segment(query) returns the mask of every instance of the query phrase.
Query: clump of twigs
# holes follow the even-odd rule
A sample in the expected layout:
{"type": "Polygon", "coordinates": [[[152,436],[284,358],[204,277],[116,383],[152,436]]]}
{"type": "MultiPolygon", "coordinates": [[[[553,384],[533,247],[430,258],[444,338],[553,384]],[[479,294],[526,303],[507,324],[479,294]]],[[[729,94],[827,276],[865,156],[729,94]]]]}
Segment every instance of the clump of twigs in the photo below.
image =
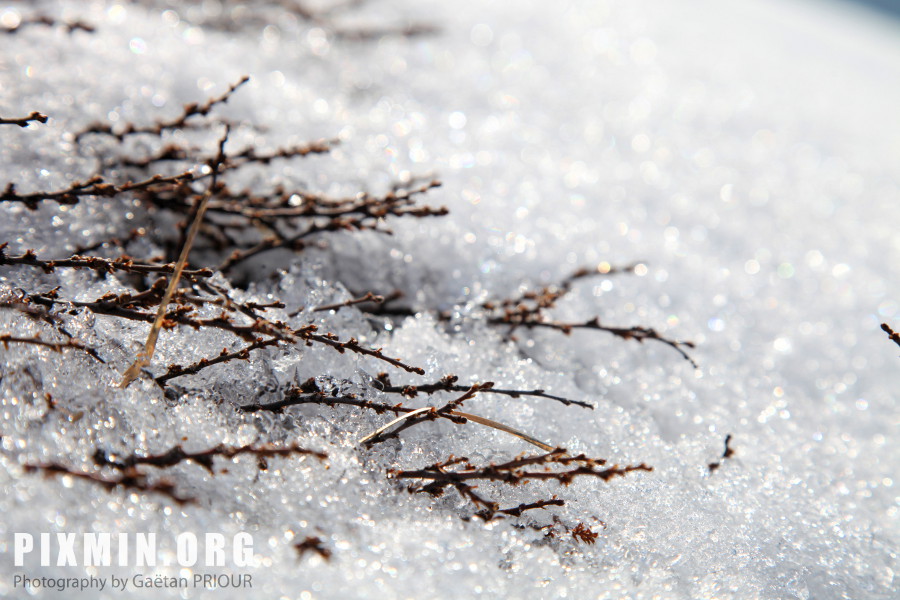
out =
{"type": "Polygon", "coordinates": [[[550,505],[560,505],[555,497],[549,501],[540,501],[513,509],[500,510],[498,504],[477,494],[471,482],[495,482],[515,486],[531,481],[555,481],[564,486],[569,485],[577,477],[597,478],[606,481],[636,471],[653,471],[652,467],[645,464],[620,466],[616,465],[605,467],[607,460],[590,458],[582,454],[571,456],[561,447],[544,454],[536,455],[523,455],[507,462],[476,467],[463,457],[452,457],[419,470],[404,470],[394,469],[387,471],[394,479],[413,479],[421,482],[408,486],[410,493],[426,493],[436,496],[442,495],[446,489],[452,488],[485,512],[478,515],[489,520],[496,514],[513,514],[517,511],[534,508],[543,508],[550,505]]]}
{"type": "MultiPolygon", "coordinates": [[[[37,335],[0,334],[0,345],[27,344],[57,351],[78,350],[102,361],[96,351],[67,334],[60,314],[86,312],[99,319],[148,324],[147,342],[121,380],[123,386],[144,375],[163,388],[232,361],[244,361],[265,349],[323,347],[376,360],[417,377],[426,375],[421,366],[360,342],[361,336],[333,334],[316,316],[353,307],[388,318],[413,314],[398,304],[403,292],[382,294],[362,290],[348,299],[285,313],[286,304],[277,298],[264,302],[239,301],[233,292],[241,270],[252,270],[255,258],[277,250],[300,252],[334,234],[366,231],[390,233],[393,220],[444,217],[447,208],[422,203],[441,183],[438,179],[412,177],[380,193],[361,191],[338,197],[300,186],[241,187],[237,181],[249,169],[330,153],[338,141],[322,138],[284,147],[231,147],[229,132],[253,125],[219,118],[214,114],[249,82],[244,76],[217,95],[184,105],[176,115],[137,122],[94,122],[70,135],[78,146],[98,145],[102,155],[99,172],[55,189],[22,191],[14,181],[0,188],[0,204],[18,204],[34,211],[48,202],[65,219],[66,207],[87,201],[117,209],[124,205],[176,222],[173,239],[152,239],[166,249],[163,256],[130,256],[125,247],[154,229],[144,226],[108,239],[81,243],[57,258],[17,246],[15,253],[0,239],[0,267],[53,274],[61,270],[87,270],[99,279],[114,275],[121,287],[98,297],[70,297],[59,287],[20,288],[0,301],[0,308],[17,311],[63,336],[63,341],[48,341],[37,335]],[[184,364],[154,365],[151,360],[160,331],[224,331],[234,343],[209,356],[187,356],[184,364]],[[223,123],[226,129],[212,152],[190,145],[190,133],[208,134],[223,123]]],[[[464,404],[489,396],[544,401],[591,409],[594,405],[535,389],[503,388],[450,373],[439,380],[398,384],[382,372],[355,394],[312,378],[283,390],[280,399],[264,402],[259,398],[237,408],[241,414],[281,413],[295,406],[314,405],[391,415],[395,417],[357,441],[364,448],[395,438],[413,427],[436,421],[491,427],[519,438],[545,452],[478,467],[463,458],[451,458],[417,470],[390,469],[390,478],[413,481],[408,490],[438,496],[452,488],[476,508],[470,517],[491,521],[566,505],[557,495],[505,507],[475,489],[479,486],[516,486],[535,481],[554,481],[565,487],[578,477],[606,481],[638,471],[653,471],[645,464],[618,466],[580,454],[575,456],[500,422],[462,410],[464,404]],[[436,406],[417,405],[424,395],[442,399],[436,406]],[[399,402],[373,401],[397,395],[399,402]]],[[[324,460],[325,454],[293,445],[216,446],[202,451],[187,451],[179,445],[157,454],[115,453],[97,447],[90,467],[78,470],[55,462],[25,465],[26,471],[84,479],[107,488],[161,494],[182,505],[197,500],[179,493],[175,484],[147,469],[166,470],[190,462],[215,475],[215,462],[245,455],[255,457],[262,471],[272,457],[309,456],[324,460]]],[[[584,278],[632,272],[636,266],[616,267],[603,263],[576,271],[558,283],[482,305],[488,325],[506,328],[509,339],[516,331],[544,328],[568,334],[575,329],[590,329],[641,342],[648,340],[669,345],[694,365],[686,350],[692,343],[667,338],[652,328],[608,326],[595,317],[581,322],[558,322],[550,312],[584,278]]],[[[409,36],[433,33],[434,27],[413,22],[366,28],[348,26],[340,13],[361,3],[354,0],[314,9],[295,1],[269,0],[249,11],[239,3],[225,0],[227,27],[245,27],[275,9],[308,23],[327,39],[368,40],[390,35],[409,36]]],[[[9,34],[26,25],[63,26],[69,30],[93,31],[92,25],[38,17],[21,20],[9,34]]],[[[312,552],[327,560],[332,551],[312,535],[294,545],[300,556],[312,552]]],[[[599,535],[580,522],[567,531],[577,543],[593,544],[599,535]]],[[[47,116],[35,111],[26,117],[0,119],[0,124],[20,126],[47,122],[47,116]]]]}

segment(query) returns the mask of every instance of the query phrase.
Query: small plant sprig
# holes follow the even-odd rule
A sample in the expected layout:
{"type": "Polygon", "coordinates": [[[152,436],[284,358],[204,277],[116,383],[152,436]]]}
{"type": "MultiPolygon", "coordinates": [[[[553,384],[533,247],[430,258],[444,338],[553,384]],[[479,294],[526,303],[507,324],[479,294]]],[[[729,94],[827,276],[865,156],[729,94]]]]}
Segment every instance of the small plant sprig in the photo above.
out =
{"type": "Polygon", "coordinates": [[[192,180],[195,176],[190,172],[185,172],[180,174],[172,176],[155,175],[145,180],[137,182],[128,182],[118,185],[107,183],[101,176],[94,176],[84,182],[74,182],[68,188],[61,190],[23,194],[17,193],[15,184],[9,183],[0,196],[0,202],[19,202],[25,204],[30,210],[36,210],[42,201],[54,201],[62,205],[73,205],[78,203],[80,198],[87,197],[104,197],[109,198],[140,190],[151,194],[155,188],[159,186],[173,185],[178,186],[192,180]]]}
{"type": "Polygon", "coordinates": [[[488,511],[491,518],[497,511],[497,504],[476,494],[470,482],[477,481],[497,482],[514,486],[530,480],[555,480],[561,485],[568,485],[577,477],[595,477],[604,481],[636,471],[652,471],[653,469],[645,464],[605,467],[607,460],[589,458],[583,454],[572,457],[563,448],[557,448],[545,454],[537,455],[523,455],[507,462],[480,467],[473,466],[465,457],[452,457],[419,470],[404,470],[392,469],[387,472],[389,476],[396,479],[414,479],[424,483],[413,484],[407,489],[412,493],[426,493],[436,496],[442,495],[447,488],[454,488],[462,496],[488,511]],[[553,469],[554,465],[564,469],[553,469]]]}
{"type": "Polygon", "coordinates": [[[28,116],[20,118],[6,118],[0,117],[0,125],[15,125],[21,128],[25,128],[29,126],[29,124],[34,122],[44,124],[49,120],[48,116],[36,111],[32,111],[28,116]]]}
{"type": "Polygon", "coordinates": [[[296,444],[286,446],[270,445],[256,446],[249,444],[238,447],[229,447],[222,445],[206,450],[197,452],[187,452],[180,446],[175,446],[165,452],[154,455],[141,455],[115,456],[102,449],[97,449],[93,457],[96,464],[102,467],[106,466],[121,470],[126,470],[141,465],[146,465],[161,468],[171,467],[186,461],[194,462],[204,468],[211,474],[215,474],[213,458],[218,457],[230,459],[243,455],[251,455],[263,460],[272,457],[305,456],[311,456],[323,461],[327,458],[327,453],[309,450],[296,444]]]}
{"type": "Polygon", "coordinates": [[[605,275],[629,272],[634,269],[634,265],[618,269],[602,262],[598,267],[579,269],[560,284],[527,291],[519,296],[497,301],[490,301],[483,304],[483,308],[488,312],[487,322],[492,325],[508,327],[507,336],[510,337],[519,328],[531,329],[542,328],[559,331],[566,335],[577,329],[586,329],[606,332],[625,340],[633,340],[639,342],[650,340],[665,344],[674,349],[695,368],[699,368],[697,364],[683,348],[694,348],[693,342],[670,339],[662,335],[655,329],[641,326],[621,327],[604,325],[597,316],[582,322],[563,322],[555,320],[545,313],[555,307],[558,301],[569,292],[576,281],[585,277],[601,274],[605,275]]]}
{"type": "Polygon", "coordinates": [[[56,352],[60,353],[65,349],[76,349],[86,353],[99,362],[105,363],[96,350],[76,340],[70,338],[63,341],[56,342],[44,340],[38,336],[30,337],[23,337],[15,336],[9,333],[0,333],[0,344],[8,351],[10,347],[10,343],[16,343],[27,344],[44,347],[56,352]]]}
{"type": "MultiPolygon", "coordinates": [[[[408,398],[413,398],[422,393],[430,395],[440,391],[453,392],[464,392],[472,386],[458,384],[459,379],[457,375],[449,374],[437,382],[424,384],[392,385],[389,375],[381,372],[371,384],[373,388],[385,393],[399,394],[408,398]]],[[[591,409],[596,408],[592,404],[549,394],[542,389],[526,390],[503,389],[495,388],[493,382],[486,382],[480,385],[479,392],[505,395],[513,398],[528,397],[534,397],[550,399],[568,406],[573,405],[591,409]]]]}
{"type": "Polygon", "coordinates": [[[178,494],[175,485],[167,479],[150,480],[148,476],[134,468],[126,469],[115,475],[108,477],[97,473],[93,473],[77,470],[58,463],[39,463],[37,464],[27,464],[23,466],[27,473],[41,472],[48,477],[62,477],[66,476],[85,480],[102,486],[111,492],[118,488],[145,493],[157,493],[167,497],[178,505],[195,504],[197,499],[178,494]]]}
{"type": "Polygon", "coordinates": [[[150,466],[160,469],[166,469],[187,461],[197,464],[208,471],[211,475],[215,475],[213,459],[217,457],[229,459],[244,455],[257,457],[259,470],[267,470],[267,458],[298,456],[311,456],[322,461],[327,460],[327,454],[306,449],[296,444],[285,446],[269,445],[255,446],[251,444],[237,447],[221,445],[204,451],[194,452],[185,451],[181,446],[176,446],[163,453],[155,455],[137,455],[115,456],[102,449],[94,451],[93,459],[96,466],[102,468],[111,468],[119,472],[115,475],[107,476],[99,473],[76,469],[55,462],[45,463],[25,464],[24,468],[27,473],[40,472],[48,476],[70,476],[101,485],[110,491],[120,488],[162,494],[180,505],[196,503],[196,498],[180,495],[174,482],[164,478],[153,480],[141,467],[150,466]]]}
{"type": "Polygon", "coordinates": [[[193,375],[207,368],[218,364],[222,364],[234,360],[248,360],[252,351],[254,350],[277,345],[283,341],[275,338],[260,339],[236,351],[230,352],[225,348],[217,357],[209,359],[204,358],[188,366],[183,366],[175,364],[169,365],[166,373],[154,379],[161,387],[165,387],[168,381],[180,377],[188,375],[193,375]]]}
{"type": "Polygon", "coordinates": [[[120,142],[130,136],[144,134],[160,136],[163,132],[178,129],[193,128],[195,123],[189,122],[195,117],[205,117],[218,105],[226,103],[236,90],[249,81],[249,77],[245,76],[230,86],[223,94],[209,99],[203,103],[191,103],[184,105],[182,113],[178,117],[168,120],[158,120],[153,125],[139,126],[129,122],[121,130],[115,131],[111,125],[99,122],[93,123],[85,129],[75,134],[75,142],[79,143],[88,135],[101,135],[113,137],[120,142]]]}
{"type": "MultiPolygon", "coordinates": [[[[9,244],[5,242],[0,245],[0,265],[26,265],[39,268],[46,273],[50,273],[60,268],[87,269],[103,273],[119,272],[144,275],[157,274],[172,274],[175,269],[175,263],[163,264],[144,264],[131,257],[124,256],[114,259],[86,256],[76,254],[64,259],[57,259],[43,260],[38,258],[36,252],[30,249],[18,256],[11,256],[5,252],[9,244]]],[[[187,280],[194,281],[212,276],[212,269],[187,269],[182,272],[182,277],[187,280]]]]}

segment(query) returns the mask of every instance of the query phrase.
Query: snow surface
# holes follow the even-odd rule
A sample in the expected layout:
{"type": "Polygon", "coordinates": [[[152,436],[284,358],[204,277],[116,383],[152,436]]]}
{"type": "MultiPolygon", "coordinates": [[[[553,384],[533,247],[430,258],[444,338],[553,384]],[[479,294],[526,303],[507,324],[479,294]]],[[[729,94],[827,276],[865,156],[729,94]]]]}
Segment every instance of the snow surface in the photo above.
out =
{"type": "MultiPolygon", "coordinates": [[[[377,362],[316,347],[257,351],[249,362],[228,363],[179,382],[174,399],[144,378],[122,392],[116,384],[146,336],[146,328],[80,312],[64,316],[69,330],[105,357],[105,366],[82,354],[11,345],[2,354],[0,595],[22,597],[12,584],[11,532],[154,531],[167,540],[182,532],[253,532],[256,554],[253,591],[138,591],[138,597],[381,598],[897,598],[900,537],[898,355],[878,324],[900,321],[900,194],[896,166],[900,157],[900,38],[897,27],[840,5],[794,1],[635,0],[578,2],[370,2],[340,17],[353,24],[422,22],[440,25],[437,35],[360,42],[336,39],[322,29],[259,7],[254,15],[276,22],[226,32],[211,25],[223,10],[219,2],[181,3],[178,11],[105,1],[0,4],[3,23],[38,10],[93,22],[96,34],[34,27],[0,39],[0,105],[4,117],[40,110],[53,118],[47,126],[0,128],[0,185],[13,180],[21,191],[55,188],[90,175],[111,144],[98,138],[78,150],[67,135],[100,118],[146,123],[222,91],[245,73],[253,78],[218,114],[268,127],[238,130],[230,144],[253,140],[263,148],[337,136],[343,143],[331,155],[278,164],[256,174],[255,186],[287,182],[335,193],[385,190],[393,181],[434,174],[445,183],[427,199],[452,211],[445,219],[393,221],[394,237],[360,234],[331,237],[327,249],[268,259],[255,283],[235,297],[286,300],[286,310],[349,298],[348,290],[401,287],[422,311],[386,330],[353,309],[291,317],[379,347],[427,370],[423,383],[453,372],[468,380],[545,390],[596,405],[592,411],[538,399],[476,398],[465,407],[559,446],[622,464],[646,462],[655,469],[616,480],[479,487],[506,507],[558,494],[567,505],[488,524],[460,519],[475,509],[450,490],[440,499],[409,494],[385,469],[422,467],[456,453],[483,464],[533,449],[493,429],[431,422],[367,451],[356,443],[391,417],[342,408],[294,407],[282,416],[238,413],[234,405],[274,398],[289,383],[326,375],[376,400],[397,401],[365,390],[366,379],[386,369],[398,383],[417,380],[377,362]],[[53,460],[87,468],[96,447],[127,453],[294,440],[329,455],[324,464],[312,458],[273,459],[265,473],[247,456],[214,476],[187,462],[167,475],[200,505],[180,507],[161,496],[107,490],[87,482],[25,474],[20,464],[53,460]],[[696,344],[697,371],[663,344],[626,342],[597,332],[535,332],[512,344],[480,320],[478,304],[530,285],[557,281],[579,266],[601,262],[645,264],[637,274],[581,281],[553,314],[561,319],[650,326],[696,344]],[[554,514],[569,528],[582,521],[600,535],[591,546],[517,525],[551,523],[554,514]],[[314,534],[334,553],[330,560],[297,554],[292,545],[314,534]],[[709,473],[729,432],[736,455],[709,473]],[[44,391],[81,419],[47,412],[44,391]],[[456,310],[454,332],[436,321],[433,310],[456,310]]],[[[87,200],[63,212],[49,201],[33,212],[16,205],[0,207],[0,241],[53,258],[137,226],[166,227],[130,200],[87,200]]],[[[87,300],[129,287],[114,277],[4,267],[0,272],[0,290],[60,288],[61,297],[87,300]]],[[[154,365],[185,363],[238,346],[228,335],[185,330],[163,333],[154,365]]],[[[134,568],[33,567],[30,576],[134,575],[134,568]]],[[[47,327],[2,309],[0,331],[32,336],[47,327]]],[[[160,237],[150,236],[131,252],[158,253],[160,237]]],[[[185,137],[210,151],[218,132],[185,137]]],[[[167,576],[190,571],[174,566],[156,569],[167,576]]],[[[442,405],[450,395],[412,400],[442,405]]],[[[80,597],[122,597],[109,590],[80,597]]]]}

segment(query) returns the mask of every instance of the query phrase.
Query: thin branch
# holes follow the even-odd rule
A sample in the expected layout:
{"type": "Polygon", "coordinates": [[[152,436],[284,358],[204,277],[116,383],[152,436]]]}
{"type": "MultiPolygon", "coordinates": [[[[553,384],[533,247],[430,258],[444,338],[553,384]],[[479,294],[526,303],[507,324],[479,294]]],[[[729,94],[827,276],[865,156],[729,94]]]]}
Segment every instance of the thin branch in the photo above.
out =
{"type": "Polygon", "coordinates": [[[0,117],[0,125],[16,125],[22,128],[28,127],[29,123],[34,122],[43,123],[41,124],[47,123],[49,117],[39,112],[33,110],[27,117],[19,118],[4,118],[0,117]]]}
{"type": "Polygon", "coordinates": [[[251,351],[270,346],[276,345],[282,341],[278,339],[269,339],[265,340],[259,340],[239,350],[230,353],[225,349],[217,356],[211,359],[203,359],[191,365],[185,367],[175,364],[169,366],[165,374],[155,378],[155,380],[160,386],[165,387],[166,383],[172,379],[186,375],[190,375],[195,374],[208,367],[234,360],[248,360],[251,351]]]}
{"type": "MultiPolygon", "coordinates": [[[[230,127],[226,126],[224,134],[220,140],[218,154],[212,166],[212,177],[206,193],[198,200],[196,212],[167,290],[159,307],[153,324],[148,335],[144,350],[138,356],[123,376],[120,387],[124,389],[139,375],[141,369],[149,364],[154,354],[156,342],[166,316],[166,309],[176,290],[178,282],[187,263],[189,254],[210,198],[216,190],[219,168],[225,159],[224,147],[230,132],[230,127]]],[[[245,82],[246,78],[237,85],[245,82]]]]}
{"type": "Polygon", "coordinates": [[[900,346],[900,333],[894,331],[886,322],[881,325],[881,329],[887,333],[890,340],[891,340],[899,346],[900,346]]]}
{"type": "Polygon", "coordinates": [[[173,176],[165,177],[161,175],[156,175],[146,180],[138,182],[128,182],[118,185],[106,183],[101,176],[95,176],[84,182],[74,182],[70,187],[63,190],[47,192],[37,192],[26,194],[18,194],[13,183],[9,183],[0,196],[0,202],[20,202],[25,204],[29,209],[36,210],[41,201],[51,200],[63,205],[74,205],[83,197],[114,197],[127,192],[149,190],[156,186],[169,184],[180,185],[193,180],[194,176],[190,171],[173,176]]]}
{"type": "Polygon", "coordinates": [[[320,389],[315,380],[311,378],[299,386],[291,387],[286,391],[282,400],[265,404],[258,403],[239,407],[243,412],[251,413],[260,411],[279,412],[288,407],[306,404],[316,404],[330,406],[340,404],[373,410],[378,414],[386,412],[392,412],[396,414],[410,413],[415,409],[404,407],[400,404],[392,405],[372,402],[360,399],[353,395],[335,396],[329,395],[320,389]]]}
{"type": "Polygon", "coordinates": [[[160,135],[163,131],[182,128],[189,126],[188,121],[194,116],[207,116],[216,105],[226,103],[233,93],[250,79],[246,75],[232,85],[220,96],[210,98],[204,104],[192,103],[184,105],[182,115],[168,121],[158,121],[152,126],[137,126],[132,123],[127,124],[123,130],[114,133],[112,126],[101,123],[94,123],[86,129],[76,134],[75,139],[76,143],[86,136],[91,134],[111,136],[120,141],[129,136],[139,134],[145,134],[160,135]]]}
{"type": "Polygon", "coordinates": [[[397,479],[417,479],[431,482],[419,489],[431,493],[439,492],[449,485],[461,482],[476,481],[497,481],[515,485],[528,480],[554,480],[563,485],[568,485],[578,476],[594,477],[608,481],[613,478],[635,471],[652,471],[652,468],[643,463],[621,467],[617,465],[600,469],[607,461],[589,458],[583,454],[573,457],[568,455],[564,449],[558,448],[546,454],[522,457],[500,464],[491,464],[485,467],[477,468],[468,463],[467,459],[455,459],[451,462],[438,463],[420,470],[391,470],[388,474],[397,479]],[[539,470],[527,470],[526,466],[545,465],[576,466],[566,470],[556,471],[546,468],[539,470]],[[446,467],[460,464],[466,462],[463,469],[448,471],[446,467]]]}
{"type": "Polygon", "coordinates": [[[546,451],[553,450],[553,447],[522,432],[499,422],[472,414],[456,410],[464,401],[472,398],[482,387],[476,384],[466,391],[466,393],[441,407],[425,407],[413,410],[397,418],[370,434],[359,440],[359,444],[373,444],[386,439],[398,437],[399,433],[408,428],[420,423],[438,418],[445,418],[457,424],[463,424],[470,421],[505,432],[521,439],[546,451]],[[383,435],[386,431],[398,423],[402,424],[388,436],[383,435]]]}
{"type": "MultiPolygon", "coordinates": [[[[458,376],[450,374],[444,377],[440,381],[428,384],[406,385],[393,386],[387,373],[380,373],[371,384],[373,388],[386,393],[400,394],[408,398],[416,397],[420,393],[431,394],[442,391],[461,392],[468,390],[471,386],[457,384],[458,376]]],[[[594,409],[594,405],[586,402],[578,401],[548,394],[543,389],[527,390],[503,389],[495,388],[493,382],[486,382],[481,385],[480,392],[504,395],[514,398],[518,398],[523,396],[545,398],[557,401],[565,405],[574,405],[594,409]]]]}
{"type": "Polygon", "coordinates": [[[26,472],[43,472],[47,477],[54,476],[69,476],[89,481],[100,485],[111,491],[119,487],[144,493],[149,492],[158,493],[168,497],[179,505],[192,504],[197,502],[194,498],[182,496],[176,493],[174,484],[166,480],[159,480],[151,483],[146,475],[134,469],[128,469],[116,476],[108,478],[98,474],[74,470],[68,467],[54,463],[46,463],[44,464],[25,464],[24,468],[26,472]]]}
{"type": "MultiPolygon", "coordinates": [[[[343,307],[347,307],[366,302],[371,302],[380,304],[384,302],[384,297],[376,295],[371,292],[367,292],[364,296],[347,300],[343,302],[332,304],[319,306],[312,309],[313,312],[321,312],[337,310],[343,307]]],[[[303,310],[297,311],[296,315],[303,310]]]]}
{"type": "Polygon", "coordinates": [[[52,350],[56,352],[61,353],[63,349],[75,349],[83,351],[99,362],[105,363],[96,350],[74,339],[70,339],[60,342],[52,342],[43,340],[38,337],[16,337],[9,333],[2,333],[0,336],[0,342],[7,351],[10,343],[18,343],[41,346],[52,350]]]}
{"type": "Polygon", "coordinates": [[[18,33],[21,29],[27,26],[40,26],[53,27],[59,25],[68,33],[72,33],[77,30],[93,33],[96,30],[94,26],[81,20],[71,21],[61,21],[45,15],[38,15],[22,19],[14,25],[0,28],[0,33],[10,34],[10,35],[18,33]]]}
{"type": "Polygon", "coordinates": [[[575,329],[589,329],[603,331],[625,340],[634,340],[640,342],[651,340],[662,343],[674,349],[695,368],[699,368],[698,364],[683,348],[695,348],[694,342],[668,339],[652,328],[637,326],[626,328],[601,325],[598,316],[585,322],[577,323],[568,323],[528,319],[523,321],[509,320],[502,318],[489,319],[488,323],[494,325],[512,325],[516,327],[554,329],[568,335],[575,329]]]}
{"type": "Polygon", "coordinates": [[[521,516],[523,512],[530,510],[543,509],[552,506],[565,506],[565,501],[555,496],[548,500],[540,500],[530,503],[522,503],[515,507],[494,510],[493,512],[482,511],[475,514],[486,521],[495,519],[498,514],[516,517],[521,516]]]}
{"type": "MultiPolygon", "coordinates": [[[[151,274],[172,274],[175,270],[175,264],[149,264],[136,262],[132,257],[122,257],[115,259],[109,259],[75,254],[68,258],[64,259],[42,260],[37,258],[36,253],[32,250],[26,250],[21,256],[11,256],[4,252],[9,243],[1,243],[0,248],[0,265],[25,265],[39,268],[48,274],[58,268],[90,269],[103,273],[110,273],[117,271],[146,275],[151,274]]],[[[213,270],[203,268],[194,270],[186,269],[182,271],[182,278],[192,281],[213,276],[213,270]]]]}
{"type": "Polygon", "coordinates": [[[269,445],[255,446],[249,444],[238,447],[228,447],[220,445],[205,451],[195,452],[185,452],[181,446],[176,446],[163,453],[155,455],[132,455],[120,457],[110,454],[103,450],[99,449],[94,453],[94,460],[98,466],[108,466],[121,470],[127,470],[140,465],[148,465],[160,468],[167,468],[186,461],[191,461],[201,466],[214,475],[213,458],[217,456],[230,459],[243,455],[251,455],[261,458],[297,456],[313,456],[323,461],[328,457],[325,453],[306,449],[298,445],[282,446],[269,445]]]}

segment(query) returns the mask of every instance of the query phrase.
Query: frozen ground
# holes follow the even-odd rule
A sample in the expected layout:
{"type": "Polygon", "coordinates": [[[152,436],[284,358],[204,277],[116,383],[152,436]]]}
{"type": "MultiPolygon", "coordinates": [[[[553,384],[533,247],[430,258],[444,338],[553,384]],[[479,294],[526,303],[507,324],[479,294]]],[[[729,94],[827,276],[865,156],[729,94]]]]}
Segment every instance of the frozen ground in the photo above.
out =
{"type": "MultiPolygon", "coordinates": [[[[392,182],[426,174],[445,183],[426,200],[449,207],[448,218],[392,221],[394,236],[340,235],[298,258],[275,255],[253,266],[247,299],[282,298],[291,309],[349,298],[347,290],[402,288],[421,313],[377,328],[354,308],[292,317],[373,344],[426,369],[425,382],[452,372],[464,379],[546,391],[596,405],[593,411],[539,399],[474,398],[465,409],[501,421],[549,443],[621,464],[646,462],[655,470],[615,479],[478,488],[507,507],[558,494],[567,505],[484,524],[453,490],[438,498],[409,494],[385,469],[418,469],[456,453],[482,464],[534,450],[518,439],[487,428],[428,422],[368,451],[356,442],[392,417],[343,408],[299,407],[280,415],[238,413],[234,405],[273,399],[291,382],[326,374],[386,403],[399,400],[359,388],[385,365],[319,347],[270,349],[178,382],[169,398],[146,377],[122,392],[116,384],[146,336],[146,326],[60,310],[68,329],[107,360],[19,345],[1,348],[0,546],[4,549],[0,595],[22,597],[12,584],[11,532],[154,531],[167,540],[184,531],[254,534],[253,598],[897,598],[900,549],[898,353],[878,325],[900,322],[900,118],[900,37],[898,27],[837,4],[791,1],[638,0],[630,2],[371,2],[339,16],[348,26],[413,22],[439,25],[437,35],[355,42],[271,9],[253,9],[260,21],[231,32],[213,26],[224,17],[219,2],[183,3],[177,14],[125,2],[2,3],[0,25],[39,11],[93,23],[95,34],[35,26],[0,38],[0,115],[17,117],[37,109],[51,116],[50,124],[0,128],[0,185],[15,181],[20,191],[55,189],[91,175],[110,144],[96,139],[77,149],[66,135],[102,118],[147,123],[222,91],[244,73],[252,77],[219,114],[268,127],[238,130],[232,143],[252,139],[263,148],[335,136],[343,142],[332,155],[276,164],[247,183],[269,185],[268,178],[336,193],[386,189],[392,182]],[[92,472],[95,448],[127,453],[284,441],[327,452],[329,459],[277,458],[261,473],[254,458],[219,459],[214,477],[197,464],[181,463],[165,475],[198,505],[178,506],[164,496],[105,489],[89,482],[24,473],[21,464],[54,461],[92,472]],[[534,331],[511,344],[480,318],[478,303],[563,278],[582,264],[641,262],[636,274],[581,281],[553,313],[558,319],[652,326],[669,336],[696,341],[696,370],[664,344],[628,342],[597,332],[534,331]],[[333,556],[298,555],[292,545],[316,535],[333,556]],[[581,522],[600,535],[593,545],[578,543],[564,531],[581,522]],[[736,454],[710,474],[728,433],[736,454]],[[452,330],[435,320],[437,310],[456,310],[452,330]],[[551,524],[560,519],[553,539],[528,526],[551,524]],[[45,391],[66,411],[47,410],[45,391]]],[[[167,224],[128,200],[91,199],[63,212],[50,201],[34,212],[9,202],[0,207],[0,242],[52,258],[143,225],[162,232],[167,224]]],[[[126,282],[82,273],[1,267],[0,291],[59,289],[64,298],[86,300],[128,289],[126,282]]],[[[225,335],[182,329],[162,335],[154,369],[240,347],[225,335]]],[[[51,337],[49,326],[0,309],[0,332],[51,337]]],[[[32,568],[30,576],[133,575],[135,568],[32,568]]],[[[244,591],[169,590],[172,597],[248,597],[244,591]]],[[[160,251],[155,232],[130,249],[134,254],[160,251]]],[[[217,133],[192,137],[210,153],[217,133]]],[[[392,369],[393,381],[414,382],[418,378],[392,369]]],[[[407,400],[441,404],[452,396],[407,400]]]]}

